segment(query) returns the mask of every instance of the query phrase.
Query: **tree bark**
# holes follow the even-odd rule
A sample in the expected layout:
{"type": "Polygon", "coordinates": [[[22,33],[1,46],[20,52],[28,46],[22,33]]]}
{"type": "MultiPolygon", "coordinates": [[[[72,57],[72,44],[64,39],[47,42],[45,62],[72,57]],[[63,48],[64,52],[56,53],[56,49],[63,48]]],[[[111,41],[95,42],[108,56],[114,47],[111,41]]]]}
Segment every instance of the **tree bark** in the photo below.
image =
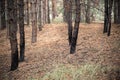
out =
{"type": "Polygon", "coordinates": [[[67,13],[66,18],[68,26],[68,37],[69,45],[71,45],[72,35],[72,0],[68,0],[64,3],[66,3],[66,7],[65,5],[66,11],[66,15],[67,13]]]}
{"type": "Polygon", "coordinates": [[[56,7],[56,0],[52,0],[52,19],[56,19],[55,18],[57,14],[56,7]]]}
{"type": "Polygon", "coordinates": [[[1,30],[6,28],[6,24],[5,13],[5,0],[1,0],[0,3],[0,9],[1,7],[0,12],[1,21],[0,30],[1,30]]]}
{"type": "Polygon", "coordinates": [[[24,0],[19,0],[19,25],[20,39],[20,61],[24,61],[24,57],[25,47],[25,38],[24,25],[24,0]]]}
{"type": "Polygon", "coordinates": [[[104,16],[104,28],[103,33],[107,33],[108,23],[108,0],[104,0],[104,11],[105,9],[104,16]]]}
{"type": "Polygon", "coordinates": [[[90,24],[90,6],[91,0],[87,0],[87,4],[86,13],[86,23],[90,24]]]}
{"type": "Polygon", "coordinates": [[[7,9],[8,11],[8,15],[7,13],[9,26],[10,27],[9,32],[10,37],[9,40],[10,38],[11,52],[11,70],[14,70],[18,68],[18,48],[17,44],[18,46],[17,39],[17,35],[16,37],[17,31],[17,12],[16,7],[17,9],[16,0],[7,0],[7,5],[8,5],[7,9]]]}
{"type": "Polygon", "coordinates": [[[70,51],[71,54],[75,53],[77,41],[78,34],[79,30],[80,16],[80,0],[75,0],[76,10],[76,15],[74,28],[72,37],[72,41],[70,51]]]}
{"type": "Polygon", "coordinates": [[[27,2],[27,25],[29,25],[29,0],[27,0],[26,4],[27,2]]]}
{"type": "Polygon", "coordinates": [[[49,24],[50,22],[50,3],[49,5],[50,1],[49,3],[50,0],[48,0],[47,2],[48,14],[47,18],[48,17],[47,19],[49,20],[47,20],[49,24]]]}
{"type": "Polygon", "coordinates": [[[113,0],[109,0],[109,7],[108,12],[109,10],[108,14],[109,12],[108,17],[108,21],[109,19],[108,26],[109,24],[108,29],[108,34],[106,35],[110,36],[111,30],[111,16],[112,12],[113,0]]]}
{"type": "Polygon", "coordinates": [[[38,27],[40,32],[42,29],[42,0],[40,0],[39,3],[39,20],[38,18],[39,22],[39,23],[38,27]]]}
{"type": "Polygon", "coordinates": [[[37,13],[36,6],[37,8],[36,4],[37,6],[37,0],[32,0],[32,7],[31,5],[32,9],[32,43],[35,43],[37,40],[37,13]]]}

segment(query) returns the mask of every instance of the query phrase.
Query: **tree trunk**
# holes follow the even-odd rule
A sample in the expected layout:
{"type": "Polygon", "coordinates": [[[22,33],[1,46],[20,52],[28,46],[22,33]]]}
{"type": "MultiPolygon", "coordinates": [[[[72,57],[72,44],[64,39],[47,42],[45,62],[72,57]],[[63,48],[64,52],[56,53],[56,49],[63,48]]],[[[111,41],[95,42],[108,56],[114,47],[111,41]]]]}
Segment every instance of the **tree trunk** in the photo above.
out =
{"type": "Polygon", "coordinates": [[[52,19],[56,19],[55,18],[57,14],[56,7],[56,0],[52,0],[52,19]]]}
{"type": "Polygon", "coordinates": [[[43,0],[43,24],[47,23],[46,22],[46,0],[43,0]]]}
{"type": "Polygon", "coordinates": [[[0,30],[1,30],[6,28],[6,24],[5,15],[5,0],[1,0],[0,3],[0,9],[1,7],[0,12],[1,21],[0,30]]]}
{"type": "Polygon", "coordinates": [[[50,22],[50,6],[49,2],[50,4],[49,0],[47,1],[48,3],[47,2],[48,14],[47,18],[48,17],[47,19],[49,20],[47,20],[49,24],[50,22]]]}
{"type": "Polygon", "coordinates": [[[114,0],[114,23],[117,24],[118,22],[118,0],[114,0]]]}
{"type": "Polygon", "coordinates": [[[37,3],[37,0],[32,0],[32,7],[31,5],[32,9],[32,43],[35,43],[37,40],[37,9],[36,11],[37,5],[36,7],[37,3]]]}
{"type": "Polygon", "coordinates": [[[27,0],[26,4],[27,2],[27,25],[29,25],[29,0],[27,0]]]}
{"type": "Polygon", "coordinates": [[[8,8],[7,7],[8,12],[7,17],[8,15],[9,28],[10,26],[9,33],[10,37],[9,40],[10,38],[11,52],[11,59],[12,57],[11,62],[11,70],[14,70],[18,68],[18,48],[17,44],[18,46],[17,39],[17,35],[16,37],[17,31],[17,12],[16,8],[17,8],[16,4],[16,0],[7,0],[8,8]]]}
{"type": "Polygon", "coordinates": [[[67,22],[66,18],[67,20],[66,16],[67,12],[66,9],[66,5],[67,3],[66,2],[68,1],[64,0],[63,1],[63,6],[64,10],[63,15],[63,21],[66,22],[67,22]]]}
{"type": "Polygon", "coordinates": [[[104,28],[103,33],[107,33],[108,23],[108,0],[104,0],[104,8],[105,10],[104,15],[105,13],[104,18],[104,28]]]}
{"type": "Polygon", "coordinates": [[[90,6],[91,0],[87,0],[87,4],[86,13],[86,23],[90,24],[90,8],[91,4],[90,6]]]}
{"type": "Polygon", "coordinates": [[[20,61],[24,61],[24,57],[25,47],[25,39],[24,26],[24,0],[19,0],[19,25],[20,39],[20,61]]]}
{"type": "Polygon", "coordinates": [[[72,37],[72,41],[70,51],[71,54],[75,53],[77,41],[78,34],[79,30],[80,16],[80,0],[75,0],[76,10],[76,15],[75,22],[74,29],[72,37]]]}
{"type": "Polygon", "coordinates": [[[118,24],[120,24],[120,0],[118,0],[118,24]]]}
{"type": "Polygon", "coordinates": [[[108,36],[110,36],[111,30],[111,16],[112,12],[113,0],[109,0],[109,7],[108,12],[109,10],[108,14],[109,12],[108,17],[109,18],[108,21],[109,21],[108,24],[109,25],[108,28],[108,36]]]}
{"type": "Polygon", "coordinates": [[[67,13],[66,18],[68,26],[68,37],[69,45],[71,45],[72,35],[72,0],[68,0],[64,3],[66,3],[66,7],[65,5],[66,11],[66,15],[67,13]]]}
{"type": "Polygon", "coordinates": [[[42,29],[42,8],[41,3],[42,5],[42,0],[40,0],[39,3],[39,20],[38,18],[39,22],[39,25],[38,26],[40,32],[42,29]]]}

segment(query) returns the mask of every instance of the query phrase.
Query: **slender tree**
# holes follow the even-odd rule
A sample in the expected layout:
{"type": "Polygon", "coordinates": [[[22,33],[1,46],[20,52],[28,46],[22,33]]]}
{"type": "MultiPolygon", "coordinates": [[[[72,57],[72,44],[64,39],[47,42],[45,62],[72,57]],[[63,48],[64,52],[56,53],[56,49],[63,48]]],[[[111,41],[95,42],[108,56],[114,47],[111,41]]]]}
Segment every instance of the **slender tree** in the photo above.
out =
{"type": "Polygon", "coordinates": [[[66,20],[68,25],[68,37],[69,45],[71,45],[72,35],[72,0],[65,0],[66,6],[65,5],[66,10],[66,14],[68,14],[64,16],[66,16],[66,20]]]}
{"type": "Polygon", "coordinates": [[[56,19],[55,18],[57,14],[56,7],[56,0],[52,0],[52,19],[56,19]]]}
{"type": "Polygon", "coordinates": [[[90,6],[91,0],[87,0],[86,11],[86,23],[88,23],[89,25],[90,21],[90,10],[91,4],[90,6]]]}
{"type": "Polygon", "coordinates": [[[11,70],[13,70],[17,69],[18,65],[18,48],[17,44],[18,46],[17,39],[17,35],[16,37],[17,31],[17,13],[16,6],[17,8],[16,1],[17,0],[7,0],[7,8],[8,14],[7,14],[9,26],[10,28],[9,27],[9,32],[10,38],[9,36],[11,48],[11,70]]]}
{"type": "Polygon", "coordinates": [[[112,12],[113,0],[109,0],[109,4],[108,15],[108,34],[106,35],[110,36],[111,30],[111,16],[112,12]]]}
{"type": "Polygon", "coordinates": [[[19,0],[19,25],[20,39],[20,61],[24,61],[24,57],[25,47],[25,38],[24,25],[24,0],[19,0]]]}
{"type": "Polygon", "coordinates": [[[0,11],[0,15],[1,21],[0,30],[7,28],[6,27],[5,12],[5,0],[1,0],[0,3],[0,9],[1,7],[0,11]]]}
{"type": "Polygon", "coordinates": [[[47,20],[49,24],[50,22],[50,0],[47,1],[47,2],[48,14],[47,19],[49,20],[47,20]]]}
{"type": "Polygon", "coordinates": [[[27,25],[29,25],[29,0],[26,1],[27,8],[26,13],[27,11],[26,15],[27,13],[27,25]]]}
{"type": "Polygon", "coordinates": [[[37,0],[31,0],[32,6],[31,4],[32,10],[32,43],[35,43],[37,40],[37,0]]]}
{"type": "Polygon", "coordinates": [[[107,33],[108,23],[108,0],[104,0],[104,4],[105,2],[104,7],[104,11],[105,9],[104,16],[104,28],[103,33],[107,33]]]}
{"type": "Polygon", "coordinates": [[[70,51],[71,54],[75,53],[77,41],[79,29],[80,17],[80,0],[75,0],[76,12],[75,23],[72,37],[72,41],[70,51]]]}
{"type": "Polygon", "coordinates": [[[39,16],[38,21],[39,19],[39,25],[38,26],[40,32],[42,29],[42,11],[41,13],[42,9],[42,5],[40,4],[42,4],[42,0],[40,0],[39,3],[39,16]]]}
{"type": "Polygon", "coordinates": [[[111,30],[111,18],[112,10],[113,0],[104,0],[105,2],[105,14],[104,27],[103,33],[109,33],[106,35],[110,36],[111,30]]]}

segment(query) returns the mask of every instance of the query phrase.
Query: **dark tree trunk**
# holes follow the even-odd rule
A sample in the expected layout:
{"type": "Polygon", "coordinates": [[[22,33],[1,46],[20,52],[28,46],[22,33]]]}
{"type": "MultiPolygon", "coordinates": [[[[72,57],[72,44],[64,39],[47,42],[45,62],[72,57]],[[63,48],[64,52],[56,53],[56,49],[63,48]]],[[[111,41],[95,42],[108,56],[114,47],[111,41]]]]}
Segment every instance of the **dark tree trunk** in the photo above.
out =
{"type": "Polygon", "coordinates": [[[86,13],[86,23],[90,24],[90,6],[91,0],[87,0],[87,4],[86,13]]]}
{"type": "Polygon", "coordinates": [[[49,24],[50,22],[50,6],[49,2],[50,4],[49,0],[47,1],[48,3],[47,2],[48,14],[47,18],[48,17],[47,19],[49,20],[47,20],[49,24]]]}
{"type": "Polygon", "coordinates": [[[111,16],[112,10],[113,0],[105,0],[105,16],[104,27],[104,31],[102,32],[107,33],[109,33],[106,35],[110,36],[111,30],[111,16]]]}
{"type": "Polygon", "coordinates": [[[68,26],[68,37],[69,45],[71,45],[72,35],[72,0],[67,0],[66,3],[66,8],[65,6],[66,10],[66,15],[67,13],[66,18],[68,26]]]}
{"type": "Polygon", "coordinates": [[[25,39],[24,26],[24,0],[19,0],[19,25],[20,39],[20,61],[24,61],[24,57],[25,47],[25,39]]]}
{"type": "Polygon", "coordinates": [[[109,7],[108,12],[109,10],[108,14],[109,12],[108,17],[109,18],[108,21],[109,19],[108,26],[109,24],[108,29],[108,36],[110,36],[111,30],[111,16],[112,12],[113,0],[109,0],[109,7]]]}
{"type": "Polygon", "coordinates": [[[118,24],[120,24],[120,0],[118,0],[118,24]]]}
{"type": "Polygon", "coordinates": [[[117,24],[118,22],[118,0],[114,0],[114,23],[117,24]]]}
{"type": "Polygon", "coordinates": [[[105,9],[104,16],[104,28],[103,33],[107,33],[108,23],[108,0],[104,0],[104,11],[105,9]]]}
{"type": "Polygon", "coordinates": [[[26,4],[27,2],[27,25],[29,25],[29,0],[27,0],[26,4]]]}
{"type": "Polygon", "coordinates": [[[14,70],[18,68],[18,48],[17,44],[18,46],[17,39],[17,35],[16,37],[17,31],[17,12],[16,7],[17,9],[16,0],[7,0],[8,8],[7,7],[8,12],[7,17],[8,15],[8,19],[9,27],[10,27],[9,32],[10,37],[9,40],[10,38],[11,52],[11,59],[12,57],[11,62],[11,70],[14,70]]]}
{"type": "Polygon", "coordinates": [[[79,30],[80,16],[80,0],[75,0],[76,9],[76,13],[75,24],[73,33],[72,37],[72,41],[70,51],[71,54],[75,53],[77,41],[78,34],[79,30]]]}
{"type": "Polygon", "coordinates": [[[5,12],[5,0],[1,0],[0,3],[0,9],[1,7],[0,11],[1,21],[0,30],[7,28],[6,27],[5,12]]]}

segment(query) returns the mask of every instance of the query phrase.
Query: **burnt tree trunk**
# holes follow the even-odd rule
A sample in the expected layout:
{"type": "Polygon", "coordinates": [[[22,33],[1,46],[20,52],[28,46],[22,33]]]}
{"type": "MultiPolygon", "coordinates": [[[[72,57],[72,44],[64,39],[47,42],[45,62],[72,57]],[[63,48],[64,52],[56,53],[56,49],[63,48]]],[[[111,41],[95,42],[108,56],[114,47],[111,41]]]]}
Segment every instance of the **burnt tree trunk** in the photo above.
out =
{"type": "Polygon", "coordinates": [[[29,0],[26,1],[27,7],[26,13],[27,15],[27,25],[29,25],[29,0]]]}
{"type": "Polygon", "coordinates": [[[20,61],[24,61],[24,57],[25,47],[25,38],[24,25],[24,0],[19,0],[19,25],[20,39],[20,61]]]}
{"type": "Polygon", "coordinates": [[[72,41],[70,51],[71,54],[75,53],[77,41],[79,29],[80,17],[80,0],[75,0],[76,12],[75,23],[72,37],[72,41]]]}
{"type": "Polygon", "coordinates": [[[5,0],[1,0],[0,3],[0,9],[1,7],[0,11],[0,15],[1,21],[0,30],[7,28],[6,27],[5,12],[5,0]]]}
{"type": "Polygon", "coordinates": [[[104,0],[104,11],[105,9],[104,16],[104,28],[103,33],[107,33],[108,23],[108,0],[104,0]]]}
{"type": "Polygon", "coordinates": [[[14,70],[18,68],[18,48],[17,44],[18,46],[17,39],[17,35],[16,37],[17,31],[17,12],[16,7],[17,9],[16,0],[7,0],[7,4],[8,8],[7,6],[8,13],[7,15],[8,17],[8,18],[9,28],[10,26],[9,30],[9,34],[10,38],[9,36],[11,48],[11,70],[14,70]]]}
{"type": "Polygon", "coordinates": [[[109,4],[108,13],[108,34],[106,35],[110,36],[111,30],[111,16],[112,12],[113,0],[109,0],[109,4]]]}

